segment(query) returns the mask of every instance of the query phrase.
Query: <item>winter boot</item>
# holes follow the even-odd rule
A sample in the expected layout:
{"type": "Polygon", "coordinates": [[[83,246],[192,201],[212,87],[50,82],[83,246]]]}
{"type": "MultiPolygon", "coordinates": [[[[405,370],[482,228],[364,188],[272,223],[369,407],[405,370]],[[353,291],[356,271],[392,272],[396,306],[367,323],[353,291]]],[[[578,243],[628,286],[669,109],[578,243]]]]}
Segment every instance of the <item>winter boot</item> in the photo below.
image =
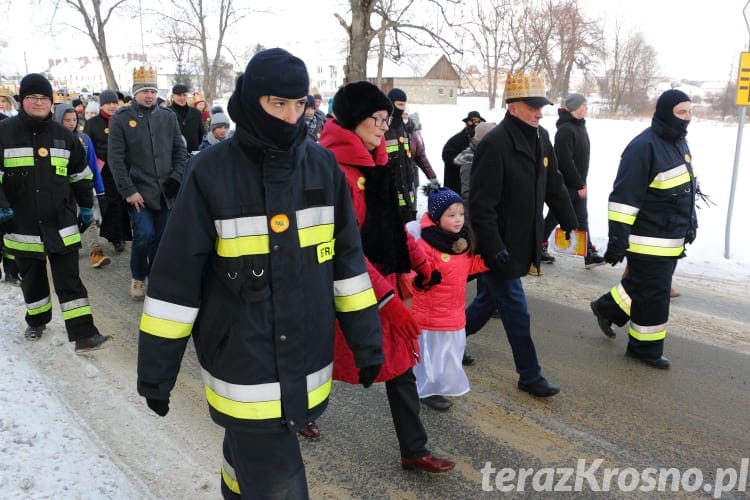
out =
{"type": "Polygon", "coordinates": [[[548,242],[543,242],[541,248],[541,262],[551,264],[555,262],[555,257],[551,256],[548,252],[548,242]]]}
{"type": "Polygon", "coordinates": [[[591,269],[600,265],[604,264],[604,260],[602,256],[598,254],[597,249],[592,247],[588,249],[587,255],[584,257],[585,269],[591,269]]]}
{"type": "Polygon", "coordinates": [[[24,333],[24,338],[27,340],[36,340],[40,339],[46,327],[45,325],[41,325],[35,326],[29,325],[26,329],[24,333]]]}
{"type": "Polygon", "coordinates": [[[91,264],[93,268],[99,268],[108,265],[111,261],[109,257],[104,254],[102,248],[96,247],[91,251],[90,256],[91,260],[91,264]]]}
{"type": "Polygon", "coordinates": [[[528,274],[534,276],[542,276],[543,272],[541,268],[537,268],[537,266],[536,265],[532,263],[529,269],[528,274]]]}
{"type": "Polygon", "coordinates": [[[78,354],[95,350],[102,348],[104,343],[112,337],[103,335],[97,333],[95,335],[81,339],[75,340],[75,352],[78,354]]]}
{"type": "Polygon", "coordinates": [[[131,279],[130,293],[131,297],[136,300],[143,300],[145,296],[145,284],[143,280],[131,279]]]}
{"type": "Polygon", "coordinates": [[[113,246],[116,252],[118,253],[122,253],[125,249],[125,245],[123,241],[115,241],[114,243],[113,241],[113,246]]]}

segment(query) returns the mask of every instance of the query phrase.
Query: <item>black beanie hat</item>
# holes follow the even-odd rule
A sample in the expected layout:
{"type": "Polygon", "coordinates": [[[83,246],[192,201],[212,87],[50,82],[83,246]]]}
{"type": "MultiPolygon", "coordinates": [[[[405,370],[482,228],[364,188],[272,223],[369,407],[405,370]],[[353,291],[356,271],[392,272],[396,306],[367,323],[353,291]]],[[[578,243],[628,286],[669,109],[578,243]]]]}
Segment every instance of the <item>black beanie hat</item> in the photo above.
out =
{"type": "Polygon", "coordinates": [[[111,103],[119,103],[119,98],[116,92],[109,89],[107,89],[102,91],[99,97],[99,101],[100,105],[111,103]]]}
{"type": "Polygon", "coordinates": [[[260,97],[266,95],[272,95],[288,99],[307,97],[309,90],[309,78],[306,66],[302,60],[281,48],[273,48],[256,53],[249,62],[244,73],[241,88],[243,101],[248,100],[256,101],[260,97]]]}
{"type": "Polygon", "coordinates": [[[333,111],[336,121],[345,128],[353,131],[364,120],[376,111],[385,110],[390,115],[393,111],[393,104],[378,87],[366,81],[358,81],[346,85],[340,88],[334,96],[333,105],[333,111]]]}
{"type": "Polygon", "coordinates": [[[401,89],[397,88],[392,88],[388,93],[388,98],[393,102],[400,101],[407,102],[407,97],[405,92],[401,89]]]}
{"type": "Polygon", "coordinates": [[[20,83],[20,90],[19,96],[22,101],[26,96],[34,94],[40,94],[48,97],[52,100],[53,94],[52,86],[49,81],[43,75],[36,73],[32,73],[23,77],[20,83]]]}
{"type": "Polygon", "coordinates": [[[462,197],[449,188],[442,187],[428,192],[428,213],[433,222],[438,223],[444,212],[452,205],[456,203],[463,203],[462,197]]]}
{"type": "Polygon", "coordinates": [[[81,99],[80,99],[77,98],[72,100],[71,104],[74,108],[80,105],[83,105],[83,103],[81,99]]]}
{"type": "Polygon", "coordinates": [[[683,92],[677,89],[670,89],[661,94],[657,101],[654,116],[660,119],[666,123],[670,123],[672,118],[674,117],[673,108],[679,103],[691,100],[689,96],[683,92]]]}

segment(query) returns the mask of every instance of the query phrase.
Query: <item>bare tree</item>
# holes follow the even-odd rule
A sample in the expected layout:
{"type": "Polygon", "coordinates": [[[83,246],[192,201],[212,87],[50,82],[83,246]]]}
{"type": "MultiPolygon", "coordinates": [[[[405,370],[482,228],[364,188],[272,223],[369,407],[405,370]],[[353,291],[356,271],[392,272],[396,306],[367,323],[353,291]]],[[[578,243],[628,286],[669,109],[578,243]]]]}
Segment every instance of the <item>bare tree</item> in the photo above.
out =
{"type": "Polygon", "coordinates": [[[99,0],[54,0],[50,25],[54,22],[58,12],[65,10],[70,10],[80,15],[83,21],[83,28],[75,24],[59,23],[80,32],[87,36],[94,46],[103,69],[108,89],[119,89],[113,72],[107,48],[105,28],[116,12],[127,5],[128,0],[117,0],[110,2],[99,0]]]}
{"type": "Polygon", "coordinates": [[[378,54],[378,63],[380,74],[385,57],[399,63],[404,54],[404,40],[410,45],[442,49],[444,53],[449,54],[461,51],[444,33],[451,35],[453,27],[451,6],[459,6],[462,0],[349,0],[352,19],[350,24],[338,13],[333,14],[346,32],[348,39],[348,52],[344,72],[346,81],[355,81],[367,79],[366,65],[372,43],[377,35],[379,41],[378,54]],[[414,16],[424,19],[428,17],[426,13],[435,11],[436,22],[427,22],[414,21],[414,16]],[[377,29],[372,26],[373,13],[381,19],[377,29]]]}
{"type": "Polygon", "coordinates": [[[225,48],[224,41],[230,27],[248,14],[249,10],[236,8],[233,0],[171,0],[173,11],[167,14],[159,13],[178,28],[175,35],[179,34],[174,40],[166,39],[166,43],[182,43],[195,50],[201,74],[201,89],[207,102],[212,102],[216,94],[217,84],[222,64],[222,52],[225,48]],[[208,25],[214,21],[215,32],[208,25]]]}
{"type": "Polygon", "coordinates": [[[473,49],[481,59],[484,66],[490,109],[495,109],[497,93],[499,74],[506,65],[505,58],[507,51],[506,46],[509,42],[508,31],[512,14],[512,0],[476,0],[472,7],[472,19],[467,28],[469,36],[473,43],[473,49]]]}
{"type": "Polygon", "coordinates": [[[352,18],[350,24],[339,14],[334,12],[334,15],[348,35],[348,52],[346,62],[344,66],[345,83],[364,80],[368,77],[366,67],[369,50],[372,40],[378,31],[371,27],[370,18],[377,0],[350,0],[351,14],[352,18]]]}
{"type": "Polygon", "coordinates": [[[538,48],[538,66],[543,68],[549,79],[549,92],[552,97],[559,98],[569,94],[571,73],[575,67],[586,73],[601,51],[602,39],[602,30],[598,22],[585,19],[576,0],[545,0],[534,17],[538,21],[531,25],[532,36],[536,38],[535,44],[538,48]]]}

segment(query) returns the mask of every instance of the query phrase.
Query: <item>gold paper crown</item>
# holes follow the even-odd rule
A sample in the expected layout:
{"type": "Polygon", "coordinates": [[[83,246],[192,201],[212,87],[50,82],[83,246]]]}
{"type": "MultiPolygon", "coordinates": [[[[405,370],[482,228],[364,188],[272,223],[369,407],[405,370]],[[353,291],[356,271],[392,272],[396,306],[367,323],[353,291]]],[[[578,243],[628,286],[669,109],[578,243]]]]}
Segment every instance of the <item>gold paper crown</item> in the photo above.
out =
{"type": "Polygon", "coordinates": [[[142,66],[133,70],[133,85],[146,85],[148,84],[155,85],[157,81],[157,76],[156,71],[153,67],[149,66],[148,69],[142,66]]]}
{"type": "Polygon", "coordinates": [[[522,70],[514,74],[507,73],[505,85],[505,100],[535,97],[546,97],[545,82],[544,76],[534,71],[525,74],[522,70]]]}

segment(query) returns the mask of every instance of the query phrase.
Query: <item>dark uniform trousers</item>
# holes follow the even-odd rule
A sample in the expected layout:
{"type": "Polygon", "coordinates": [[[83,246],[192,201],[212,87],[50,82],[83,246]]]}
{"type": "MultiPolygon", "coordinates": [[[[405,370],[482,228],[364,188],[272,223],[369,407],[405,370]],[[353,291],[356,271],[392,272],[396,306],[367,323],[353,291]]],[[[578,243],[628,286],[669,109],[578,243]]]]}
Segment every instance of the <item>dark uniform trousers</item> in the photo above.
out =
{"type": "Polygon", "coordinates": [[[644,259],[628,255],[628,271],[621,281],[621,286],[624,290],[625,296],[619,290],[611,291],[603,295],[596,301],[599,312],[606,318],[619,326],[623,326],[629,320],[631,321],[628,350],[638,356],[648,358],[659,358],[663,353],[663,346],[669,314],[671,281],[678,260],[672,258],[644,259]],[[663,334],[655,334],[653,339],[644,338],[638,333],[650,328],[663,334]]]}
{"type": "Polygon", "coordinates": [[[305,470],[298,439],[296,433],[289,431],[277,433],[259,433],[240,430],[225,429],[223,445],[224,464],[222,468],[221,492],[225,499],[305,500],[309,498],[305,470]]]}
{"type": "MultiPolygon", "coordinates": [[[[90,337],[98,333],[88,307],[88,300],[87,291],[79,276],[79,251],[72,251],[64,254],[48,254],[53,283],[63,314],[66,329],[69,341],[73,341],[90,337]],[[69,314],[65,311],[74,311],[69,314]]],[[[16,262],[22,279],[21,286],[27,308],[26,321],[28,325],[33,326],[45,325],[50,322],[52,316],[51,299],[47,270],[46,259],[32,258],[20,256],[16,256],[16,262]],[[41,307],[44,300],[48,302],[49,306],[45,308],[41,307]]]]}
{"type": "Polygon", "coordinates": [[[426,447],[427,435],[420,418],[420,403],[416,386],[416,379],[411,368],[402,374],[385,382],[387,395],[400,450],[401,456],[408,459],[416,459],[425,456],[429,453],[426,447]]]}

